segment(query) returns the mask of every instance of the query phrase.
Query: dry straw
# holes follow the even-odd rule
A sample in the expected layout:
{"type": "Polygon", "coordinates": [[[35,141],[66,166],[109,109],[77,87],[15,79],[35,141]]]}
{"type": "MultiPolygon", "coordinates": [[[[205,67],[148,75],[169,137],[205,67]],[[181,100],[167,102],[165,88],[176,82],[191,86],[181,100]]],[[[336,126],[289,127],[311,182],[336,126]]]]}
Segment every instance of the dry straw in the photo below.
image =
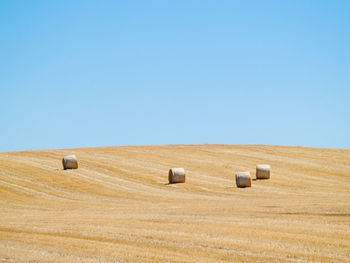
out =
{"type": "Polygon", "coordinates": [[[63,168],[66,169],[77,169],[78,167],[78,163],[77,159],[75,155],[68,155],[70,156],[65,156],[62,160],[63,168]]]}
{"type": "Polygon", "coordinates": [[[237,187],[251,187],[251,179],[250,172],[239,172],[235,174],[236,179],[236,183],[237,187]]]}
{"type": "Polygon", "coordinates": [[[269,179],[270,177],[270,165],[262,164],[256,166],[256,179],[269,179]]]}
{"type": "Polygon", "coordinates": [[[171,168],[169,171],[168,178],[169,180],[169,184],[176,183],[185,183],[185,172],[184,168],[171,168]]]}

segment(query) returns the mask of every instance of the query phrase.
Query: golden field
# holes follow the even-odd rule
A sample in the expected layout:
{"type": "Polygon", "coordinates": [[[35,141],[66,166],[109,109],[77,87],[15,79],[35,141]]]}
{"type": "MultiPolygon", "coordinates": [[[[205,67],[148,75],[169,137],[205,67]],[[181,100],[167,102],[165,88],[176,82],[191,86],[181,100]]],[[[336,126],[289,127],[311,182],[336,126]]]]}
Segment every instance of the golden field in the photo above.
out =
{"type": "Polygon", "coordinates": [[[177,146],[145,146],[90,148],[0,153],[0,262],[350,262],[350,150],[267,146],[200,145],[177,146]],[[271,180],[252,181],[252,188],[235,188],[234,173],[241,171],[249,171],[254,179],[256,164],[271,164],[271,180]],[[186,169],[186,184],[167,185],[168,170],[173,167],[182,167],[186,169]],[[61,157],[75,153],[79,162],[79,170],[62,170],[61,157]]]}

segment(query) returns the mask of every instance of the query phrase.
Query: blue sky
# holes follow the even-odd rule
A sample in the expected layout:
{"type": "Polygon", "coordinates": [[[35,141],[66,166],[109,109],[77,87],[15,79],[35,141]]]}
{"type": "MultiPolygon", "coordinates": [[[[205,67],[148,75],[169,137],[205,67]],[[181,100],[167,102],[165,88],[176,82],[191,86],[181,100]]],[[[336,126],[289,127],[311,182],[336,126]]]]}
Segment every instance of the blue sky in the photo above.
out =
{"type": "Polygon", "coordinates": [[[125,1],[4,1],[0,5],[0,151],[127,145],[192,144],[206,143],[288,145],[317,147],[350,148],[350,1],[125,1]]]}

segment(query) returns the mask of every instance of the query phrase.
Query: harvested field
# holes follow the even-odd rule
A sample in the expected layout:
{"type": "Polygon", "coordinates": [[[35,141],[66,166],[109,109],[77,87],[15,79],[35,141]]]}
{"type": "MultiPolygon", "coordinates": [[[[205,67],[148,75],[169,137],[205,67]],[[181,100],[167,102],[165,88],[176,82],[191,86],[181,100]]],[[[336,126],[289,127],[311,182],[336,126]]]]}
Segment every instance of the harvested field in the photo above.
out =
{"type": "Polygon", "coordinates": [[[0,153],[0,262],[311,262],[349,262],[350,254],[350,150],[265,146],[199,145],[178,146],[109,147],[0,153]],[[252,180],[252,188],[237,188],[235,184],[235,172],[249,171],[254,179],[256,165],[262,163],[271,164],[271,180],[252,180]],[[184,167],[186,171],[186,184],[168,184],[168,170],[173,167],[184,167]],[[63,170],[61,157],[75,153],[79,161],[79,170],[63,170]]]}

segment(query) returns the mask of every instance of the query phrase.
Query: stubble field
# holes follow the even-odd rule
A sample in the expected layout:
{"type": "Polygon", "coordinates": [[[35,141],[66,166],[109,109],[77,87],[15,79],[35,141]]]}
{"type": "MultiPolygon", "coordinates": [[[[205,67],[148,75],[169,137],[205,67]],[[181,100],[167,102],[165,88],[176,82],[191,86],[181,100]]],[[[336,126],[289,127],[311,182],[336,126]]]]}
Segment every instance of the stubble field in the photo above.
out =
{"type": "Polygon", "coordinates": [[[0,153],[0,262],[313,262],[350,262],[350,150],[268,146],[198,145],[177,146],[143,146],[90,148],[0,153]],[[255,179],[255,165],[264,163],[271,164],[271,180],[252,181],[252,188],[235,188],[234,172],[249,171],[255,179]],[[167,172],[171,167],[182,167],[186,169],[186,184],[167,185],[167,172]],[[61,157],[75,153],[79,162],[79,170],[62,170],[61,157]]]}

